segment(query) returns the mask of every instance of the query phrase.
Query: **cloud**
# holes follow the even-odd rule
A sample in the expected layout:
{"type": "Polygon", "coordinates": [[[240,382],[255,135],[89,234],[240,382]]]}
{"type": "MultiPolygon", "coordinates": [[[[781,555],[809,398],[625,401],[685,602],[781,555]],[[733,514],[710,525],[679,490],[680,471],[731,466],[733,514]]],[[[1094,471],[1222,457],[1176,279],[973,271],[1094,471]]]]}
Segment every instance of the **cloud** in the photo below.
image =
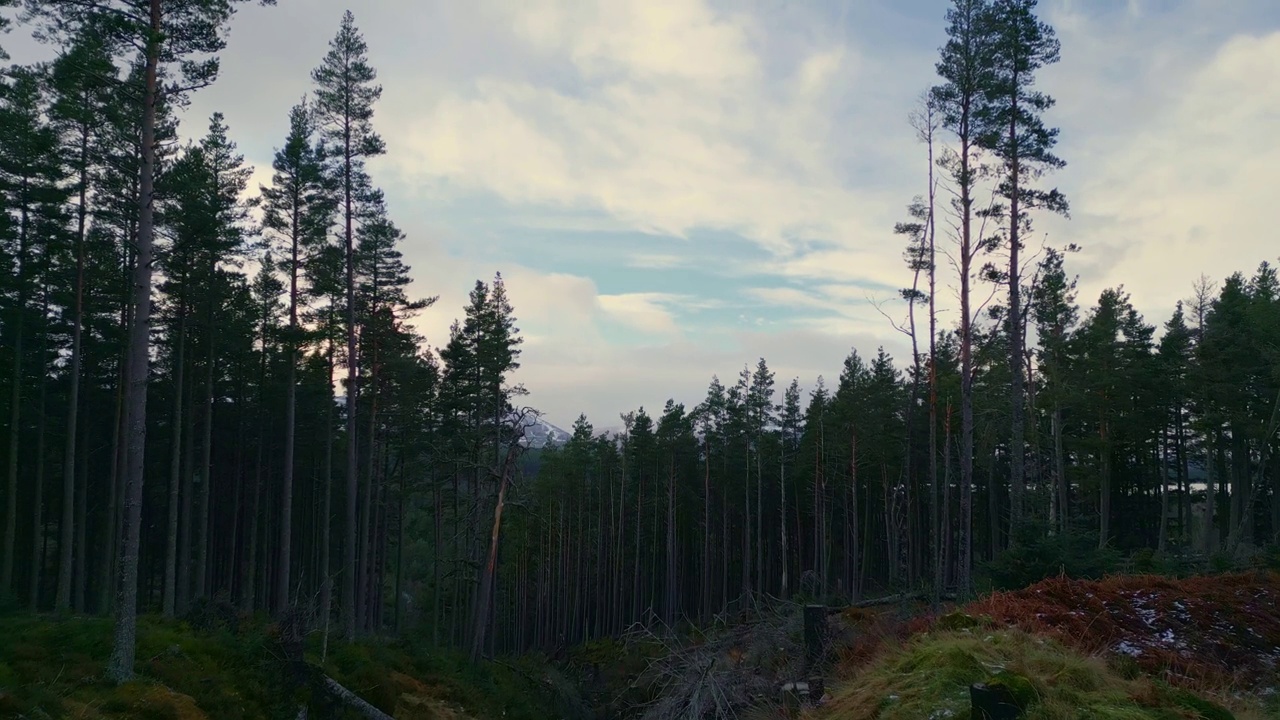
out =
{"type": "MultiPolygon", "coordinates": [[[[881,343],[903,360],[905,341],[865,299],[882,298],[891,317],[903,315],[896,289],[911,283],[893,225],[924,186],[924,154],[905,118],[930,82],[944,23],[938,4],[893,2],[727,3],[704,0],[386,1],[361,5],[356,16],[385,89],[373,119],[391,152],[370,164],[376,180],[386,187],[392,214],[410,237],[403,250],[413,269],[415,294],[442,296],[417,322],[433,345],[445,344],[450,321],[461,315],[473,280],[502,269],[526,340],[519,377],[553,421],[565,425],[582,409],[600,426],[639,403],[656,410],[668,396],[696,403],[714,372],[730,382],[744,362],[765,356],[781,377],[834,378],[851,345],[867,354],[881,343]]],[[[1041,11],[1063,38],[1063,61],[1041,73],[1041,87],[1058,99],[1046,121],[1062,128],[1060,153],[1071,165],[1043,181],[1064,189],[1074,206],[1071,220],[1037,217],[1037,239],[1086,247],[1068,263],[1082,274],[1082,301],[1091,302],[1102,287],[1123,282],[1148,316],[1165,315],[1201,271],[1218,278],[1276,254],[1270,213],[1280,162],[1272,137],[1280,114],[1280,19],[1271,0],[1144,2],[1044,0],[1041,11]]],[[[235,21],[219,84],[197,93],[184,122],[199,135],[210,112],[224,110],[234,139],[263,175],[287,130],[287,110],[304,92],[346,5],[338,0],[307,0],[306,6],[244,7],[235,21]]],[[[954,271],[941,259],[939,283],[944,323],[952,320],[954,271]]]]}
{"type": "Polygon", "coordinates": [[[632,329],[647,333],[666,335],[675,335],[679,333],[679,328],[669,306],[680,301],[680,296],[666,293],[625,293],[612,295],[602,295],[598,297],[599,304],[610,318],[632,329]]]}
{"type": "Polygon", "coordinates": [[[839,235],[851,229],[860,200],[842,185],[830,153],[834,89],[850,80],[850,51],[837,45],[808,48],[794,70],[776,78],[777,67],[753,46],[753,38],[767,32],[752,15],[718,13],[699,0],[676,2],[542,0],[518,5],[482,4],[483,9],[511,26],[533,60],[559,68],[566,79],[551,84],[485,74],[436,96],[422,96],[401,114],[403,151],[396,159],[402,173],[447,178],[450,186],[493,192],[510,204],[602,210],[640,230],[681,236],[703,228],[732,230],[783,253],[797,237],[839,235]]]}
{"type": "MultiPolygon", "coordinates": [[[[1175,38],[1154,45],[1151,65],[1138,65],[1138,78],[1151,84],[1142,105],[1123,103],[1103,112],[1103,119],[1119,124],[1123,131],[1102,126],[1096,135],[1088,131],[1100,121],[1075,126],[1063,154],[1070,160],[1078,148],[1086,159],[1065,173],[1061,184],[1078,210],[1076,219],[1044,223],[1053,237],[1081,242],[1086,252],[1071,261],[1082,273],[1082,301],[1093,302],[1102,288],[1123,283],[1151,321],[1159,324],[1202,272],[1216,280],[1276,256],[1274,225],[1268,214],[1280,181],[1280,148],[1271,139],[1280,114],[1280,32],[1241,33],[1189,54],[1180,73],[1162,60],[1175,38]],[[1095,143],[1091,152],[1082,150],[1087,143],[1095,143]]],[[[1077,106],[1103,108],[1123,86],[1117,81],[1087,91],[1082,83],[1069,85],[1077,95],[1068,99],[1077,106]]],[[[1100,29],[1084,24],[1081,34],[1100,29]]]]}

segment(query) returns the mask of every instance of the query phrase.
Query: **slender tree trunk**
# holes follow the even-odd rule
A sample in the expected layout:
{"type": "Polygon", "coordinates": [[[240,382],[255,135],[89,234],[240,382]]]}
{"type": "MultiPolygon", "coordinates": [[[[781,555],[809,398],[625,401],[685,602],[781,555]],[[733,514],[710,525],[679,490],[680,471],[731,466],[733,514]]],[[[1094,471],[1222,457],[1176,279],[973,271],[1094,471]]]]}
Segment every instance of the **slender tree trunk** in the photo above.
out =
{"type": "MultiPolygon", "coordinates": [[[[328,628],[332,612],[333,587],[331,554],[332,532],[332,490],[334,443],[334,413],[335,399],[332,395],[332,391],[335,373],[335,357],[333,341],[330,337],[327,355],[327,380],[325,397],[326,409],[324,414],[323,487],[321,538],[321,566],[323,574],[321,593],[321,616],[325,626],[324,648],[327,652],[328,628]]],[[[322,651],[322,658],[328,653],[322,651]]],[[[330,327],[332,327],[332,317],[330,317],[330,327]]]]}
{"type": "Polygon", "coordinates": [[[1055,399],[1055,406],[1052,412],[1052,425],[1056,487],[1058,498],[1059,525],[1064,534],[1068,531],[1070,520],[1069,504],[1070,498],[1070,484],[1066,472],[1063,436],[1063,413],[1060,405],[1055,399]]]}
{"type": "Polygon", "coordinates": [[[163,614],[167,617],[174,617],[176,608],[177,552],[180,488],[182,479],[181,468],[182,430],[185,420],[183,407],[186,333],[186,318],[185,303],[179,301],[180,317],[177,330],[177,348],[174,361],[174,406],[172,416],[173,435],[171,440],[170,483],[168,499],[167,533],[163,603],[163,614]]]}
{"type": "Polygon", "coordinates": [[[242,591],[242,606],[245,611],[251,612],[256,606],[258,554],[263,480],[264,453],[263,442],[258,443],[257,458],[255,463],[249,527],[247,540],[248,550],[244,585],[242,591]]]}
{"type": "MultiPolygon", "coordinates": [[[[78,469],[78,479],[76,483],[75,502],[75,532],[74,573],[72,579],[72,609],[78,613],[86,612],[86,594],[88,579],[87,509],[88,483],[88,452],[80,452],[77,459],[78,469]]],[[[99,611],[105,611],[104,607],[99,611]]]]}
{"type": "Polygon", "coordinates": [[[133,278],[133,321],[130,330],[126,412],[128,432],[128,469],[124,499],[124,525],[119,594],[113,649],[107,668],[107,676],[118,684],[133,678],[136,644],[136,622],[138,583],[138,568],[145,461],[147,383],[149,376],[149,363],[153,238],[153,184],[155,164],[155,127],[158,93],[157,73],[161,50],[162,17],[161,0],[149,0],[150,32],[146,53],[142,129],[142,156],[139,191],[140,199],[136,260],[133,278]]]}
{"type": "MultiPolygon", "coordinates": [[[[29,606],[32,612],[38,611],[40,582],[44,563],[45,533],[43,513],[44,483],[46,466],[45,457],[47,389],[50,384],[46,381],[41,383],[37,412],[36,466],[33,503],[32,550],[29,586],[29,606]]],[[[42,366],[48,350],[48,329],[47,325],[49,288],[47,282],[43,288],[41,315],[43,325],[41,334],[42,340],[38,361],[42,366]]]]}
{"type": "Polygon", "coordinates": [[[347,641],[354,640],[356,631],[357,537],[358,470],[357,407],[359,376],[355,298],[355,276],[353,155],[350,121],[348,117],[345,135],[343,178],[344,189],[346,313],[347,358],[348,372],[345,403],[347,440],[346,469],[346,525],[342,579],[343,631],[347,641]]]}
{"type": "MultiPolygon", "coordinates": [[[[197,535],[196,544],[195,587],[195,598],[206,598],[208,585],[209,530],[212,471],[211,455],[213,434],[214,400],[214,369],[217,356],[214,309],[216,290],[211,288],[206,320],[208,346],[204,394],[203,440],[201,445],[200,474],[198,492],[198,514],[196,524],[197,535]]],[[[211,285],[215,284],[217,271],[216,262],[211,262],[209,277],[211,285]]]]}
{"type": "Polygon", "coordinates": [[[786,492],[786,446],[787,440],[784,432],[780,460],[780,477],[779,481],[780,499],[780,529],[779,533],[781,556],[781,597],[785,600],[789,598],[789,586],[788,577],[789,561],[787,521],[786,492]]]}
{"type": "Polygon", "coordinates": [[[70,384],[68,402],[65,444],[63,458],[63,498],[59,548],[59,572],[54,609],[61,614],[70,610],[72,578],[75,482],[79,401],[82,361],[82,333],[84,321],[85,247],[87,214],[88,163],[87,158],[89,133],[88,124],[81,127],[79,198],[77,210],[75,310],[69,374],[70,384]]]}
{"type": "Polygon", "coordinates": [[[1203,552],[1206,557],[1212,553],[1216,544],[1214,540],[1215,523],[1214,519],[1217,499],[1215,493],[1215,467],[1213,447],[1211,443],[1206,443],[1206,496],[1204,514],[1204,527],[1203,552]]]}
{"type": "MultiPolygon", "coordinates": [[[[121,484],[127,472],[126,428],[127,424],[126,387],[129,378],[128,363],[128,349],[119,359],[119,372],[113,428],[111,468],[108,480],[108,501],[101,545],[103,550],[100,566],[98,611],[105,614],[111,611],[118,586],[117,569],[119,559],[118,554],[121,484]]],[[[122,314],[122,325],[128,329],[132,324],[132,313],[126,302],[122,314]]],[[[79,611],[84,609],[83,603],[76,603],[72,605],[79,611]]],[[[78,558],[76,562],[77,567],[84,567],[88,565],[78,558]]],[[[83,583],[77,579],[74,590],[78,590],[83,583]]],[[[81,542],[79,556],[87,550],[81,542]]]]}
{"type": "MultiPolygon", "coordinates": [[[[290,272],[290,310],[285,420],[285,431],[281,488],[280,526],[276,596],[276,614],[283,614],[291,603],[290,592],[293,524],[292,519],[295,454],[297,365],[298,361],[297,336],[299,331],[298,318],[298,289],[299,240],[296,224],[292,234],[290,272]]],[[[298,211],[295,206],[295,220],[298,211]]]]}
{"type": "Polygon", "coordinates": [[[930,104],[927,123],[928,131],[926,138],[928,153],[928,237],[929,329],[929,451],[931,498],[930,502],[934,575],[933,602],[935,606],[940,602],[944,578],[944,545],[941,535],[940,507],[943,501],[939,494],[947,489],[939,487],[937,430],[938,420],[938,383],[936,339],[937,335],[936,286],[937,267],[935,206],[936,200],[936,187],[934,177],[933,111],[930,104]]]}
{"type": "Polygon", "coordinates": [[[17,528],[18,487],[23,368],[25,351],[24,346],[24,334],[27,309],[28,233],[29,217],[25,198],[27,182],[25,177],[22,181],[23,198],[21,210],[17,280],[18,286],[18,297],[14,315],[14,357],[11,373],[9,419],[6,505],[3,558],[0,562],[0,592],[14,591],[13,581],[17,528]]]}
{"type": "Polygon", "coordinates": [[[505,504],[506,491],[520,451],[519,443],[512,442],[508,449],[499,480],[499,486],[487,558],[481,574],[474,625],[470,647],[470,659],[474,663],[479,661],[485,642],[491,604],[491,598],[496,570],[502,516],[505,504]]]}
{"type": "Polygon", "coordinates": [[[1104,548],[1110,543],[1110,522],[1112,493],[1111,482],[1111,452],[1109,442],[1109,431],[1107,419],[1103,418],[1100,425],[1101,461],[1100,488],[1100,509],[1099,550],[1104,548]]]}
{"type": "Polygon", "coordinates": [[[859,521],[860,517],[858,493],[857,438],[856,428],[850,428],[850,470],[851,476],[849,524],[850,532],[854,540],[849,545],[847,551],[851,560],[850,567],[850,595],[855,602],[860,599],[860,589],[858,580],[861,573],[861,555],[859,545],[859,521]]]}
{"type": "Polygon", "coordinates": [[[190,605],[192,588],[192,562],[194,557],[192,542],[194,520],[193,509],[196,494],[195,483],[195,443],[196,411],[194,407],[188,407],[186,415],[187,430],[184,435],[182,478],[178,548],[176,602],[176,612],[180,615],[185,614],[190,605]]]}
{"type": "Polygon", "coordinates": [[[1168,490],[1169,480],[1169,459],[1167,429],[1167,425],[1162,425],[1159,438],[1160,464],[1160,487],[1161,515],[1159,528],[1158,549],[1162,556],[1166,552],[1168,535],[1169,505],[1169,494],[1168,490]]]}
{"type": "Polygon", "coordinates": [[[366,394],[369,408],[367,432],[368,446],[362,496],[364,500],[360,507],[360,552],[357,568],[358,581],[356,605],[359,629],[366,631],[370,629],[371,613],[369,603],[369,596],[374,537],[371,533],[371,517],[374,507],[374,484],[378,452],[378,440],[376,431],[378,396],[378,358],[375,338],[372,356],[369,362],[369,380],[366,386],[366,394]]]}
{"type": "Polygon", "coordinates": [[[1008,131],[1008,141],[1011,153],[1009,160],[1010,201],[1009,252],[1009,331],[1010,335],[1009,364],[1011,375],[1010,507],[1010,519],[1009,536],[1010,544],[1016,542],[1017,530],[1023,522],[1025,482],[1025,401],[1023,357],[1024,345],[1021,298],[1020,237],[1021,224],[1020,201],[1020,162],[1018,142],[1019,96],[1017,89],[1021,86],[1022,81],[1015,66],[1011,84],[1014,89],[1008,131]]]}

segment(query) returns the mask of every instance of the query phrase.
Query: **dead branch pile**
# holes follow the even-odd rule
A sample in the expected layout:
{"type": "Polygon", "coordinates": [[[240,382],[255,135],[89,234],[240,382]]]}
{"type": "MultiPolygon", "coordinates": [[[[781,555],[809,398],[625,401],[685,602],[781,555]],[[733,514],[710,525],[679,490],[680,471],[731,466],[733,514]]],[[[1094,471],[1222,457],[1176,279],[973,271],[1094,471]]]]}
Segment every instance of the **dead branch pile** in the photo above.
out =
{"type": "Polygon", "coordinates": [[[649,688],[654,699],[636,714],[644,720],[716,720],[740,717],[746,708],[781,704],[781,688],[785,683],[806,679],[802,605],[775,600],[760,603],[733,626],[710,632],[695,641],[679,640],[669,629],[659,625],[632,628],[625,638],[628,643],[660,644],[665,649],[648,663],[647,670],[635,681],[649,688]]]}

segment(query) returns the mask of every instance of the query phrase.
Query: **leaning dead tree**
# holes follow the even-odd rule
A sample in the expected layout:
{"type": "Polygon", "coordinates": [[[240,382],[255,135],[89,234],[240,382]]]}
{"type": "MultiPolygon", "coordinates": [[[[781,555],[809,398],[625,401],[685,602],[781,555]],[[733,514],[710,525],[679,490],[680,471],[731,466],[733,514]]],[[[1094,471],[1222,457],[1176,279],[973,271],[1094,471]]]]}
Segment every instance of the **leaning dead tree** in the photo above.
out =
{"type": "Polygon", "coordinates": [[[507,490],[512,481],[519,458],[527,448],[525,433],[530,424],[538,419],[539,412],[529,407],[524,407],[515,413],[509,422],[511,432],[503,462],[492,470],[492,474],[497,482],[498,486],[488,553],[481,571],[478,591],[475,602],[474,622],[470,652],[472,663],[479,660],[484,648],[492,605],[492,597],[496,572],[502,517],[506,500],[507,490]]]}

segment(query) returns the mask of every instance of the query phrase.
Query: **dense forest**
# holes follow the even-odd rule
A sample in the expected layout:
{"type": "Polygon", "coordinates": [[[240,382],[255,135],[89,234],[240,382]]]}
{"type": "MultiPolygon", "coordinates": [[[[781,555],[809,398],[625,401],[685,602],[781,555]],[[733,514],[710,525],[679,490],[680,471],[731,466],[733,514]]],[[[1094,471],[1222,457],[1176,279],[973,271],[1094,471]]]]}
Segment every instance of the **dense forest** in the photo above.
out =
{"type": "Polygon", "coordinates": [[[436,298],[413,296],[401,248],[412,241],[395,224],[367,161],[396,149],[376,131],[380,85],[352,13],[346,14],[277,144],[270,183],[258,188],[221,114],[179,140],[178,116],[190,94],[214,82],[236,0],[2,0],[16,25],[57,49],[53,61],[4,67],[0,98],[0,368],[3,380],[0,596],[36,612],[115,614],[117,627],[111,677],[132,675],[136,614],[184,615],[215,604],[280,615],[296,610],[334,639],[412,630],[473,656],[559,649],[631,627],[712,623],[767,596],[852,599],[897,590],[968,596],[986,567],[1021,546],[1055,537],[1074,553],[1151,551],[1193,562],[1274,544],[1280,531],[1280,464],[1272,461],[1280,415],[1280,275],[1267,263],[1223,279],[1186,278],[1188,298],[1159,318],[1143,318],[1122,286],[1082,299],[1068,261],[1080,248],[1032,244],[1035,218],[1068,212],[1068,199],[1047,181],[1059,167],[1051,98],[1035,87],[1036,71],[1059,60],[1059,43],[1030,0],[952,0],[935,82],[909,120],[920,139],[920,196],[905,199],[904,222],[884,232],[904,247],[900,302],[884,311],[912,348],[904,360],[872,348],[855,349],[831,378],[778,379],[762,358],[731,379],[712,378],[705,398],[622,412],[622,432],[598,433],[580,416],[565,444],[534,449],[524,435],[539,413],[524,404],[516,310],[500,274],[477,282],[446,339],[420,337],[413,318],[436,298]],[[957,294],[958,312],[938,312],[957,294]]]}

